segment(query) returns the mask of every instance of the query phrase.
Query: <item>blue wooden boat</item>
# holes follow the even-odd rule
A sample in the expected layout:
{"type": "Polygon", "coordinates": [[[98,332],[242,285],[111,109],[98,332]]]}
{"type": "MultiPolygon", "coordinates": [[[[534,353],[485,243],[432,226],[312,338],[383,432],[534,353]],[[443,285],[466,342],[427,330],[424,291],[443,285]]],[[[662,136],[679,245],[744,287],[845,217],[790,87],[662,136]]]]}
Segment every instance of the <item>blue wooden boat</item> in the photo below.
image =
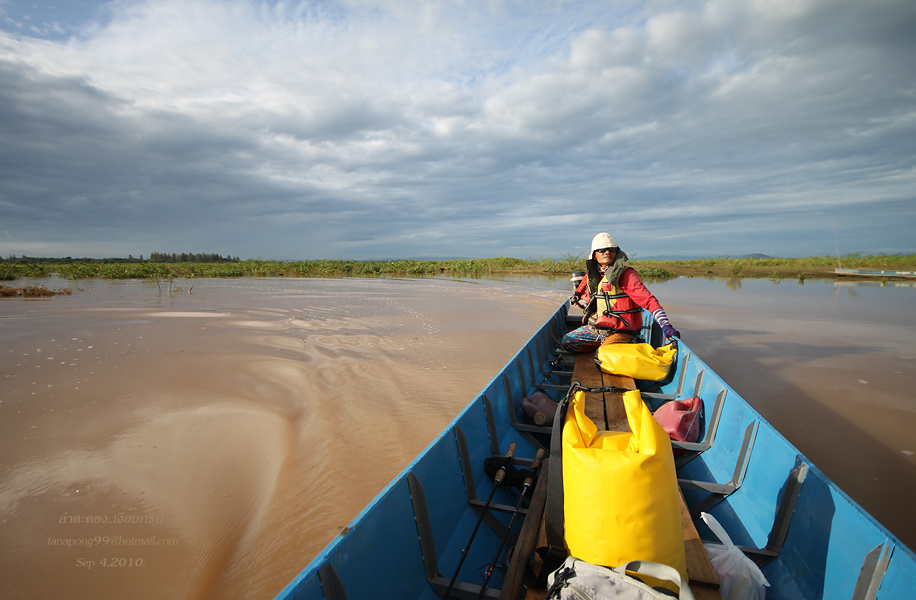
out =
{"type": "MultiPolygon", "coordinates": [[[[564,303],[467,407],[276,597],[283,600],[354,599],[363,598],[440,599],[451,586],[451,598],[515,598],[513,567],[528,562],[529,551],[506,552],[529,535],[531,518],[512,518],[520,494],[510,486],[494,486],[486,460],[504,455],[512,442],[517,446],[514,457],[520,466],[531,465],[538,449],[548,447],[549,427],[527,423],[519,403],[538,389],[560,399],[571,384],[571,359],[558,349],[557,340],[580,320],[564,303]],[[497,565],[481,595],[487,566],[497,565]],[[490,511],[481,509],[492,492],[490,511]]],[[[704,402],[700,442],[683,446],[688,452],[677,459],[679,480],[693,523],[703,539],[716,541],[698,515],[702,510],[714,516],[746,554],[759,564],[770,585],[765,592],[769,599],[908,599],[916,597],[916,556],[821,472],[682,342],[671,379],[653,388],[640,383],[644,400],[652,407],[673,398],[700,396],[704,402]]],[[[663,338],[649,315],[644,315],[643,338],[658,346],[663,338]]]]}
{"type": "Polygon", "coordinates": [[[880,278],[895,278],[916,279],[916,271],[886,270],[860,269],[854,269],[834,268],[835,273],[840,276],[880,278]]]}

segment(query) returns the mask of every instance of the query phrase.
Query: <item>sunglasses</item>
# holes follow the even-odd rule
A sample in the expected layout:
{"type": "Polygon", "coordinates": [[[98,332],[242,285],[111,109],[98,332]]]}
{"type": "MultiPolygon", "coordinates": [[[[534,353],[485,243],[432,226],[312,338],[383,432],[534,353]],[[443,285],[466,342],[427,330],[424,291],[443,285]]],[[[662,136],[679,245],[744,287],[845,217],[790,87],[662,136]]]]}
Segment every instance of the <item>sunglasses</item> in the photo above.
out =
{"type": "Polygon", "coordinates": [[[613,247],[615,248],[604,248],[595,250],[596,253],[610,253],[617,252],[619,248],[613,247]]]}

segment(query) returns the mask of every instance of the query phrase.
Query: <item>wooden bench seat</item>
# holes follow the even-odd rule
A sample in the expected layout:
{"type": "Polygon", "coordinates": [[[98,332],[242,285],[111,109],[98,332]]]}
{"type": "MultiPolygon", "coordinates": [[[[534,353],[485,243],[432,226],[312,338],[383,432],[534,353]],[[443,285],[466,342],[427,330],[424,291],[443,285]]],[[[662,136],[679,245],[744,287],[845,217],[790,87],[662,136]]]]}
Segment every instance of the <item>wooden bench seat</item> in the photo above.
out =
{"type": "MultiPolygon", "coordinates": [[[[689,513],[683,494],[679,493],[689,587],[697,600],[720,600],[719,585],[715,572],[689,513]]],[[[621,393],[586,393],[586,413],[600,430],[629,431],[621,393]]],[[[591,352],[577,355],[572,380],[585,387],[601,387],[612,386],[629,390],[636,389],[633,379],[604,373],[598,367],[591,352]]],[[[527,521],[532,520],[540,523],[537,546],[546,546],[546,535],[544,529],[544,501],[547,484],[546,471],[542,471],[526,520],[520,540],[525,536],[526,527],[530,536],[534,526],[527,521]],[[540,492],[544,498],[538,498],[540,492]]],[[[514,575],[512,563],[500,599],[521,599],[523,594],[518,571],[521,567],[516,563],[514,575]]],[[[535,573],[539,572],[540,560],[529,540],[529,547],[518,547],[512,562],[530,561],[535,573]]],[[[524,596],[525,600],[541,600],[547,590],[529,588],[524,596]]]]}
{"type": "MultiPolygon", "coordinates": [[[[623,394],[618,392],[606,392],[604,393],[586,393],[585,400],[585,413],[595,424],[599,431],[630,431],[622,398],[623,394]]],[[[589,388],[613,386],[619,388],[630,390],[637,389],[632,378],[608,374],[601,371],[595,362],[593,354],[589,353],[577,355],[573,373],[572,381],[589,388]]]]}

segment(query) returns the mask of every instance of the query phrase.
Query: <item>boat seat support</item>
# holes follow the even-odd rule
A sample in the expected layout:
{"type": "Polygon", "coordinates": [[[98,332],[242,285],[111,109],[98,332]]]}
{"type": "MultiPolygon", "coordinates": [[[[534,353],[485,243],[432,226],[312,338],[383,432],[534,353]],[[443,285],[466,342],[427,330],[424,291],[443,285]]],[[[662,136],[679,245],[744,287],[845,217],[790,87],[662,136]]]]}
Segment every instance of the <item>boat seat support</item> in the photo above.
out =
{"type": "Polygon", "coordinates": [[[548,384],[557,384],[560,382],[555,378],[566,378],[571,377],[572,372],[563,369],[564,362],[560,356],[551,361],[544,355],[541,343],[539,338],[534,338],[535,350],[533,357],[529,346],[527,353],[529,364],[529,369],[532,374],[539,372],[543,377],[538,387],[548,384]],[[540,368],[545,362],[550,365],[549,369],[540,368]],[[535,361],[537,361],[538,369],[535,368],[535,361]]]}
{"type": "Polygon", "coordinates": [[[759,425],[759,422],[755,420],[747,426],[742,445],[731,480],[724,484],[679,478],[678,482],[682,489],[700,490],[712,493],[692,508],[690,512],[692,518],[696,518],[700,513],[708,510],[733,493],[741,486],[746,471],[749,458],[751,454],[759,425]]]}
{"type": "MultiPolygon", "coordinates": [[[[431,525],[423,488],[418,479],[413,473],[408,473],[408,484],[414,511],[424,564],[428,582],[439,596],[444,596],[448,588],[450,580],[442,575],[439,569],[431,525]]],[[[482,586],[456,581],[453,586],[449,597],[459,599],[471,599],[479,597],[482,586]]],[[[499,590],[486,589],[483,597],[492,600],[498,600],[499,590]]]]}
{"type": "MultiPolygon", "coordinates": [[[[562,380],[570,380],[574,372],[570,367],[575,363],[567,357],[557,354],[553,360],[549,360],[543,353],[540,339],[535,338],[537,359],[539,365],[546,363],[550,365],[550,369],[540,369],[540,373],[544,376],[537,388],[547,390],[565,391],[570,386],[567,384],[563,385],[562,380]]],[[[532,366],[532,372],[535,372],[533,365],[532,366]]]]}
{"type": "Polygon", "coordinates": [[[318,574],[324,598],[327,600],[347,600],[346,590],[337,572],[329,562],[325,562],[318,568],[318,574]]]}
{"type": "Polygon", "coordinates": [[[786,480],[782,497],[776,513],[766,546],[762,549],[740,546],[738,547],[761,567],[779,555],[788,533],[797,501],[807,474],[808,468],[806,464],[802,463],[790,472],[786,480]]]}
{"type": "Polygon", "coordinates": [[[887,569],[891,554],[891,548],[885,544],[881,544],[873,549],[865,556],[851,600],[875,600],[879,586],[887,569]]]}
{"type": "MultiPolygon", "coordinates": [[[[515,510],[515,506],[504,505],[491,502],[487,511],[485,504],[476,494],[476,484],[474,478],[465,435],[460,427],[455,426],[456,439],[466,490],[468,502],[478,514],[483,514],[485,522],[500,536],[504,536],[507,528],[495,516],[492,511],[511,513],[515,510]]],[[[514,544],[514,539],[510,534],[509,543],[514,544]]],[[[518,511],[523,514],[527,511],[523,508],[518,511]]]]}

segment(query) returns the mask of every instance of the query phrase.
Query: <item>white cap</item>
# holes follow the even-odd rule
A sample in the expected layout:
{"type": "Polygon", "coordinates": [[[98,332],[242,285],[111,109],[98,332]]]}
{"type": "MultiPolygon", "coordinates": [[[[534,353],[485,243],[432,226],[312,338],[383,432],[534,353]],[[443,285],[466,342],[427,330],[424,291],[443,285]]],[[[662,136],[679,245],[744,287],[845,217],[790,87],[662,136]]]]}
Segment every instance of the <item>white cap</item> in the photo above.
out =
{"type": "Polygon", "coordinates": [[[618,246],[614,238],[609,234],[605,232],[596,235],[592,240],[591,247],[590,256],[592,256],[596,250],[606,248],[613,248],[617,250],[618,246]]]}

